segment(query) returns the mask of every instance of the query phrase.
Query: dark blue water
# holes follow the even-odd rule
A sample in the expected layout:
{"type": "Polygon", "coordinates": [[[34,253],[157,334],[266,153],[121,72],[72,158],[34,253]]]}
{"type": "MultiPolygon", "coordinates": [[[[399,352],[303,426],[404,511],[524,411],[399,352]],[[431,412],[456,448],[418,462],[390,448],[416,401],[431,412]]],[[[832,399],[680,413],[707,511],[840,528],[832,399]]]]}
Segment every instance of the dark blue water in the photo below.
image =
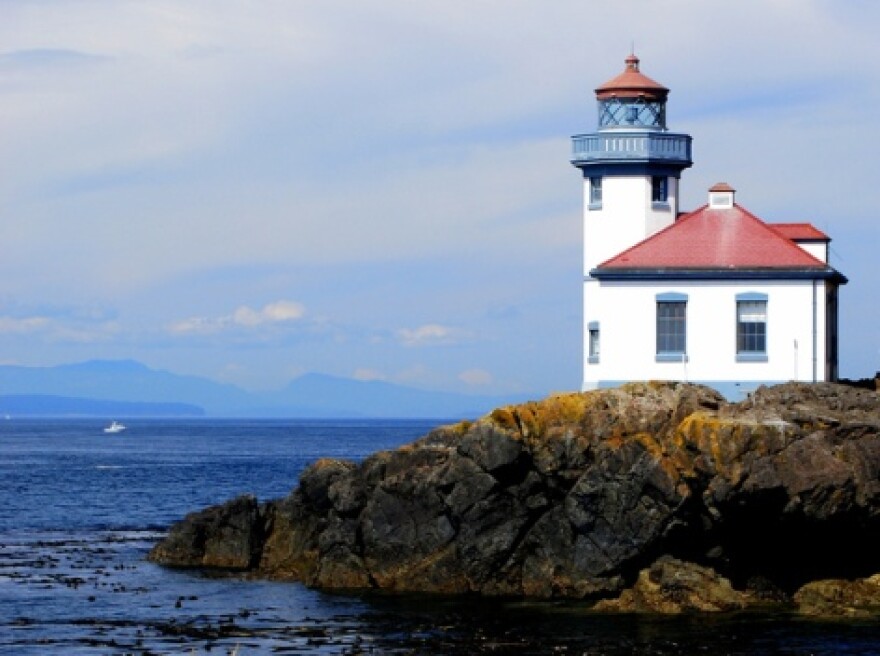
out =
{"type": "Polygon", "coordinates": [[[880,654],[880,622],[810,622],[791,616],[750,613],[723,616],[670,618],[596,615],[573,603],[539,603],[409,596],[325,594],[296,585],[213,577],[166,569],[144,562],[144,556],[170,523],[187,513],[249,491],[262,499],[286,496],[307,463],[324,456],[359,459],[376,450],[392,448],[425,434],[436,422],[390,421],[339,422],[204,420],[132,420],[126,433],[105,436],[100,421],[25,421],[0,419],[0,654],[394,654],[769,654],[880,654]]]}

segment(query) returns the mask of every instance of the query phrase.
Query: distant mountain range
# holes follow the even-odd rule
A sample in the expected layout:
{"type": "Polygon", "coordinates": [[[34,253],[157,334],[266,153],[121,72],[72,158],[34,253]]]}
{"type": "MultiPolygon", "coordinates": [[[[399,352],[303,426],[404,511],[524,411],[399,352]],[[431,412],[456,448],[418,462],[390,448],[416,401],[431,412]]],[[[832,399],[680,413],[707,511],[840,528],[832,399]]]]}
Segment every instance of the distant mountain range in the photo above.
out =
{"type": "Polygon", "coordinates": [[[51,395],[26,395],[0,395],[0,416],[10,417],[40,417],[63,416],[98,417],[198,417],[206,415],[204,409],[198,406],[184,403],[145,403],[92,399],[51,395]]]}
{"type": "Polygon", "coordinates": [[[132,360],[94,360],[80,363],[47,367],[0,366],[0,415],[21,416],[91,416],[114,417],[147,416],[281,417],[300,418],[341,418],[376,417],[452,419],[477,417],[500,405],[523,401],[528,397],[481,396],[443,392],[434,392],[377,381],[367,382],[319,374],[308,374],[295,379],[281,390],[260,393],[194,376],[179,375],[151,368],[132,360]]]}

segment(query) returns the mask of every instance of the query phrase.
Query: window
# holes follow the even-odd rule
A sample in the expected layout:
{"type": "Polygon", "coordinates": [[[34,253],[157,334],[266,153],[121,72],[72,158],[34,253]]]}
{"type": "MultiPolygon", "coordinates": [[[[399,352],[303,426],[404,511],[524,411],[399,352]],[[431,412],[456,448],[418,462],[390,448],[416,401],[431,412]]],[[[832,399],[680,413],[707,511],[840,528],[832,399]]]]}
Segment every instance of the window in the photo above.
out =
{"type": "Polygon", "coordinates": [[[766,361],[767,357],[767,295],[751,293],[737,295],[736,308],[737,317],[736,340],[736,351],[738,360],[749,360],[766,361]]]}
{"type": "Polygon", "coordinates": [[[634,124],[639,122],[639,107],[636,105],[631,105],[627,107],[626,116],[626,122],[630,124],[634,124]]]}
{"type": "Polygon", "coordinates": [[[668,203],[668,178],[664,176],[652,176],[652,202],[657,203],[668,203]]]}
{"type": "Polygon", "coordinates": [[[715,192],[709,194],[709,204],[711,208],[732,208],[734,204],[733,199],[733,192],[715,192]]]}
{"type": "Polygon", "coordinates": [[[684,353],[686,340],[686,302],[657,302],[657,354],[672,353],[684,353]]]}
{"type": "Polygon", "coordinates": [[[685,357],[686,349],[686,318],[687,296],[683,294],[673,293],[657,294],[656,356],[658,361],[680,361],[685,357]]]}
{"type": "Polygon", "coordinates": [[[602,177],[592,177],[589,179],[590,183],[590,194],[589,201],[590,207],[596,208],[600,208],[602,203],[602,177]]]}
{"type": "Polygon", "coordinates": [[[588,363],[594,364],[599,362],[600,346],[600,335],[598,322],[590,322],[588,325],[588,363]]]}

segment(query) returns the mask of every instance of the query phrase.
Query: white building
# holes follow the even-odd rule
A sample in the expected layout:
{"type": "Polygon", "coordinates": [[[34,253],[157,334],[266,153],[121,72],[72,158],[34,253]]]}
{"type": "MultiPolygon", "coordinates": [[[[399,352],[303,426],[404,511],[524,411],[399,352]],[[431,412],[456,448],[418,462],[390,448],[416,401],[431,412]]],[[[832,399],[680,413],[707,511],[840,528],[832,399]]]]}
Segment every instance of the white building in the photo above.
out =
{"type": "Polygon", "coordinates": [[[734,401],[759,385],[793,380],[820,381],[837,379],[838,341],[838,289],[847,279],[828,265],[828,237],[808,223],[778,224],[764,222],[735,202],[735,189],[722,182],[709,189],[707,204],[691,213],[679,213],[679,183],[682,170],[691,166],[691,136],[666,130],[666,102],[669,90],[640,73],[638,57],[629,56],[623,73],[596,89],[599,116],[597,132],[573,137],[573,163],[584,175],[584,389],[614,386],[630,380],[684,380],[711,385],[734,401]]]}

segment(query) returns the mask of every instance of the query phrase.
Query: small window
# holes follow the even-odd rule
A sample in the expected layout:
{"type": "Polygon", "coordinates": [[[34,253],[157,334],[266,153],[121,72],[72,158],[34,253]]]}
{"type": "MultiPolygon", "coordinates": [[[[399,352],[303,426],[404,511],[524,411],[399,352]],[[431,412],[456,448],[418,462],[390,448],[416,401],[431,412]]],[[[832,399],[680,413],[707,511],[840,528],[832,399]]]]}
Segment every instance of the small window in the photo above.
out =
{"type": "Polygon", "coordinates": [[[657,298],[656,331],[656,352],[658,360],[679,360],[683,358],[686,352],[686,317],[687,297],[681,294],[659,294],[657,298]]]}
{"type": "Polygon", "coordinates": [[[733,192],[715,192],[709,194],[709,204],[711,208],[732,208],[734,204],[733,199],[733,192]]]}
{"type": "Polygon", "coordinates": [[[630,124],[634,124],[639,122],[639,107],[636,105],[631,105],[627,107],[626,114],[626,121],[630,124]]]}
{"type": "Polygon", "coordinates": [[[668,178],[664,176],[652,176],[652,201],[656,203],[668,203],[668,178]]]}
{"type": "Polygon", "coordinates": [[[600,347],[600,334],[599,327],[597,322],[590,322],[588,329],[588,363],[599,363],[600,347]]]}
{"type": "Polygon", "coordinates": [[[589,202],[591,207],[601,207],[602,201],[602,177],[590,177],[590,195],[589,202]]]}
{"type": "Polygon", "coordinates": [[[766,356],[767,350],[767,300],[754,298],[743,300],[738,296],[737,305],[737,338],[736,351],[738,356],[766,356]]]}

